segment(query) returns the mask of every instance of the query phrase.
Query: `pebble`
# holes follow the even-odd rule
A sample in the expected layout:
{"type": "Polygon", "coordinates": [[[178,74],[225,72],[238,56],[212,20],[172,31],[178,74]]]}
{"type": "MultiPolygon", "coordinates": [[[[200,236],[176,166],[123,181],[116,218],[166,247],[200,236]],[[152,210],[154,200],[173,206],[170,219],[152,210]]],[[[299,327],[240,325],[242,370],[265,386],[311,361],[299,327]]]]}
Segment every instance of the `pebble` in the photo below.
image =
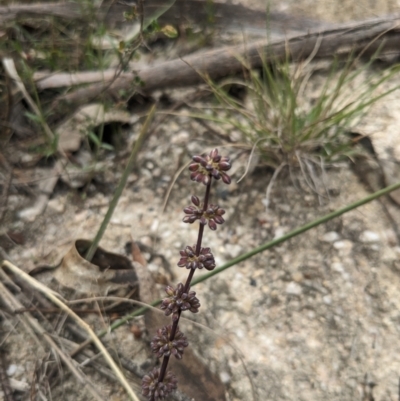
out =
{"type": "Polygon", "coordinates": [[[47,207],[51,209],[55,212],[60,214],[64,212],[65,210],[65,204],[60,201],[60,199],[54,198],[48,201],[47,207]]]}
{"type": "Polygon", "coordinates": [[[335,262],[331,264],[331,269],[336,272],[341,273],[345,272],[343,264],[338,262],[335,262]]]}
{"type": "Polygon", "coordinates": [[[239,338],[245,338],[246,336],[244,331],[240,329],[237,329],[236,332],[236,336],[239,338]]]}
{"type": "Polygon", "coordinates": [[[158,228],[159,224],[159,220],[158,219],[154,219],[152,223],[150,228],[150,232],[156,232],[158,228]]]}
{"type": "Polygon", "coordinates": [[[359,238],[359,241],[363,243],[372,243],[379,242],[380,240],[380,236],[376,233],[372,231],[367,230],[363,232],[362,232],[359,238]]]}
{"type": "Polygon", "coordinates": [[[228,257],[233,258],[234,258],[240,255],[242,251],[243,250],[241,245],[235,244],[226,244],[225,247],[225,252],[228,257]]]}
{"type": "Polygon", "coordinates": [[[229,373],[225,371],[221,371],[219,374],[221,380],[223,384],[226,384],[230,382],[231,381],[231,377],[229,373]]]}
{"type": "Polygon", "coordinates": [[[140,242],[144,245],[150,248],[154,247],[153,246],[153,241],[151,237],[152,236],[146,235],[140,238],[140,242]]]}
{"type": "Polygon", "coordinates": [[[147,268],[150,272],[155,273],[159,271],[159,266],[157,264],[153,263],[148,263],[147,268]]]}
{"type": "Polygon", "coordinates": [[[286,289],[286,293],[289,295],[297,295],[297,296],[301,295],[302,291],[302,289],[300,285],[295,282],[291,282],[287,285],[286,289]]]}
{"type": "Polygon", "coordinates": [[[325,304],[330,305],[332,302],[332,300],[331,296],[328,295],[324,295],[322,299],[325,304]]]}
{"type": "Polygon", "coordinates": [[[17,365],[13,364],[12,364],[10,365],[9,365],[6,372],[8,376],[12,376],[16,373],[18,368],[17,365]]]}
{"type": "Polygon", "coordinates": [[[338,250],[342,252],[341,253],[345,254],[350,253],[353,247],[353,243],[351,241],[347,240],[341,240],[333,243],[333,247],[338,250]]]}
{"type": "Polygon", "coordinates": [[[303,281],[304,277],[302,273],[300,272],[296,272],[292,274],[292,279],[293,281],[298,283],[302,281],[303,281]]]}
{"type": "Polygon", "coordinates": [[[280,226],[276,228],[275,231],[274,239],[276,239],[281,237],[287,232],[287,228],[282,226],[280,226]]]}
{"type": "Polygon", "coordinates": [[[339,240],[340,238],[339,234],[338,233],[334,231],[331,231],[326,233],[322,236],[321,241],[329,243],[332,243],[339,240]]]}
{"type": "Polygon", "coordinates": [[[149,170],[153,170],[155,166],[153,162],[152,161],[148,161],[145,163],[145,167],[149,170]]]}

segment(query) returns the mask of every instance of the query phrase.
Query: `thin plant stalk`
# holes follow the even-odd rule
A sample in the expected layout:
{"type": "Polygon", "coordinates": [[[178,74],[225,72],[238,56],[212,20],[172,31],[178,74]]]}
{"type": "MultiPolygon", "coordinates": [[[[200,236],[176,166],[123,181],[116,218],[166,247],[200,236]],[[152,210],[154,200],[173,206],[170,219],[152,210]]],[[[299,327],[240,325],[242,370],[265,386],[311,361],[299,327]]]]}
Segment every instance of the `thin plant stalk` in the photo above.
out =
{"type": "Polygon", "coordinates": [[[83,320],[64,303],[61,296],[46,287],[46,286],[27,274],[18,267],[7,261],[3,261],[1,268],[5,267],[32,286],[32,287],[40,292],[56,305],[64,312],[68,314],[79,326],[85,330],[107,362],[112,371],[114,372],[121,384],[125,389],[131,400],[135,401],[139,401],[139,400],[124,375],[98,337],[88,323],[83,320]]]}
{"type": "MultiPolygon", "coordinates": [[[[191,282],[191,287],[207,280],[211,277],[260,253],[284,242],[311,229],[327,222],[346,213],[372,201],[382,196],[386,195],[395,190],[400,189],[400,182],[399,182],[384,188],[346,206],[314,220],[278,238],[268,242],[246,253],[242,254],[210,272],[202,275],[198,277],[191,282]]],[[[109,330],[114,330],[123,325],[132,318],[143,314],[149,308],[143,307],[111,324],[109,330]]],[[[153,306],[157,306],[161,301],[161,299],[153,301],[150,305],[153,306]]],[[[107,329],[98,333],[98,336],[101,337],[108,333],[107,329]]]]}
{"type": "Polygon", "coordinates": [[[400,182],[397,182],[357,201],[314,220],[284,235],[258,247],[233,259],[216,269],[193,280],[192,285],[200,283],[219,273],[260,253],[284,242],[313,228],[325,223],[350,211],[370,202],[395,190],[400,188],[400,182]]]}
{"type": "Polygon", "coordinates": [[[153,105],[143,125],[138,138],[136,141],[127,164],[110,204],[106,214],[100,227],[85,256],[86,259],[90,262],[93,257],[101,239],[110,221],[129,176],[134,165],[136,161],[137,155],[141,147],[155,113],[156,105],[153,105]]]}
{"type": "Polygon", "coordinates": [[[211,183],[215,180],[220,180],[226,184],[230,184],[231,179],[227,172],[231,167],[230,158],[219,154],[218,149],[214,149],[208,154],[192,156],[192,162],[189,166],[191,180],[202,184],[206,187],[203,202],[195,195],[190,196],[192,204],[183,209],[185,215],[182,221],[188,224],[199,223],[198,235],[196,244],[192,246],[188,245],[179,252],[180,258],[177,264],[179,267],[188,269],[189,271],[185,284],[179,283],[175,288],[169,285],[165,289],[167,297],[162,300],[161,308],[167,316],[171,316],[173,323],[158,329],[150,344],[152,350],[162,361],[161,367],[155,367],[142,378],[142,394],[148,397],[148,401],[160,401],[177,389],[177,378],[171,371],[167,371],[169,361],[172,356],[180,360],[184,355],[184,350],[189,344],[186,337],[179,328],[179,321],[183,312],[197,313],[201,305],[194,291],[190,287],[196,269],[205,269],[210,271],[215,268],[215,259],[209,247],[202,247],[203,237],[205,226],[214,231],[225,221],[223,217],[225,210],[210,202],[211,183]]]}

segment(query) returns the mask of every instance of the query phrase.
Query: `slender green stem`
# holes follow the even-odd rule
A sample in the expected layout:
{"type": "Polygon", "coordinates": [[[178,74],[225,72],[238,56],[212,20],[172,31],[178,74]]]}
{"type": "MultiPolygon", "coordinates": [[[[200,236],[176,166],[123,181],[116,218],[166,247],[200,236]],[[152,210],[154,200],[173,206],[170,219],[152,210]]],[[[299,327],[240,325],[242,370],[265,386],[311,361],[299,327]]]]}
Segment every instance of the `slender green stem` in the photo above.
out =
{"type": "Polygon", "coordinates": [[[246,260],[260,253],[286,241],[315,227],[331,220],[374,200],[395,190],[400,188],[400,182],[398,182],[374,193],[362,199],[337,210],[319,218],[286,234],[281,237],[275,239],[233,259],[216,269],[193,280],[192,285],[198,284],[223,271],[230,267],[246,260]]]}
{"type": "MultiPolygon", "coordinates": [[[[364,198],[326,215],[319,218],[309,223],[290,232],[283,236],[273,240],[233,259],[211,272],[201,276],[192,281],[192,286],[202,282],[219,273],[262,252],[288,240],[313,228],[359,207],[393,191],[400,188],[400,182],[398,182],[374,193],[364,198]]],[[[114,330],[124,324],[129,320],[144,313],[149,308],[143,307],[138,310],[113,323],[108,330],[101,331],[98,335],[100,337],[104,336],[110,330],[114,330]]],[[[161,301],[161,299],[151,302],[151,306],[157,306],[161,301]]]]}
{"type": "Polygon", "coordinates": [[[86,254],[85,258],[89,261],[91,261],[94,255],[100,241],[108,225],[114,211],[116,207],[120,197],[125,186],[130,173],[136,161],[137,155],[141,147],[148,130],[150,124],[153,118],[156,108],[155,104],[151,109],[143,125],[140,133],[138,138],[133,147],[129,160],[118,185],[102,223],[91,245],[86,254]]]}

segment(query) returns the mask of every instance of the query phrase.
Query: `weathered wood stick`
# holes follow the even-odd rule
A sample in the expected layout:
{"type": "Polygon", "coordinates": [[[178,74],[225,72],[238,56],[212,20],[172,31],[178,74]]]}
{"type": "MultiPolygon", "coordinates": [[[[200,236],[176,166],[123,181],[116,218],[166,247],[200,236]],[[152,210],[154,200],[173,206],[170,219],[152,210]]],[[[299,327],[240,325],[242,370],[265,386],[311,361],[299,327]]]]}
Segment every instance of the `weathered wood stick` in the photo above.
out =
{"type": "MultiPolygon", "coordinates": [[[[231,74],[240,73],[244,67],[244,62],[251,67],[259,67],[262,63],[262,55],[266,61],[276,61],[284,59],[288,56],[295,61],[307,58],[313,53],[315,58],[331,57],[336,54],[347,56],[352,52],[358,53],[362,52],[364,56],[371,57],[379,48],[382,53],[390,50],[400,51],[400,16],[394,16],[383,19],[379,19],[344,25],[338,28],[296,36],[283,41],[269,42],[265,40],[238,46],[225,47],[219,49],[202,51],[182,58],[164,62],[137,72],[121,74],[115,81],[96,83],[59,97],[53,102],[52,109],[75,107],[86,103],[104,93],[112,95],[117,98],[120,91],[133,94],[138,88],[136,83],[139,79],[142,83],[140,90],[146,92],[163,89],[195,85],[204,82],[204,75],[215,80],[231,74]]],[[[41,82],[41,88],[54,85],[50,79],[41,82]]]]}

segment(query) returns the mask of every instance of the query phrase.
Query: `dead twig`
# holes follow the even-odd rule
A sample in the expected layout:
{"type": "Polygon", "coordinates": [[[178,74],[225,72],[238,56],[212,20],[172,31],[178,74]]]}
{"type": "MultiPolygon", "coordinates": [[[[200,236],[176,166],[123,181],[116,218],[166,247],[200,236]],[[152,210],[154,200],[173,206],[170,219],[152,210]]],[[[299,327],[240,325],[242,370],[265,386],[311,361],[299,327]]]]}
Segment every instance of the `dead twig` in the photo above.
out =
{"type": "MultiPolygon", "coordinates": [[[[43,327],[39,324],[38,320],[33,318],[28,312],[23,315],[24,320],[31,326],[36,333],[38,335],[42,338],[65,364],[73,374],[77,380],[86,387],[93,397],[98,401],[104,401],[104,399],[97,391],[94,386],[75,366],[71,358],[67,354],[63,353],[51,337],[43,327]]],[[[7,300],[9,306],[10,306],[14,309],[19,309],[24,307],[7,289],[0,281],[0,288],[3,299],[7,300]]]]}
{"type": "MultiPolygon", "coordinates": [[[[261,55],[265,56],[264,62],[281,60],[290,56],[292,60],[297,61],[302,59],[317,58],[331,57],[339,52],[341,56],[347,57],[352,52],[362,52],[364,56],[368,57],[376,53],[378,49],[382,53],[391,49],[397,49],[400,38],[400,15],[342,25],[322,31],[319,29],[310,33],[292,36],[288,39],[271,42],[264,40],[238,46],[234,46],[211,50],[207,50],[185,57],[160,63],[154,66],[132,73],[122,73],[107,90],[111,94],[117,95],[120,90],[130,88],[133,94],[136,89],[133,80],[138,79],[144,84],[140,87],[141,91],[150,92],[154,90],[160,90],[171,87],[183,87],[203,83],[205,75],[213,80],[219,79],[227,75],[241,73],[243,69],[243,59],[247,60],[250,67],[260,67],[263,62],[261,55]]],[[[64,106],[71,107],[75,109],[100,93],[104,92],[104,88],[109,85],[109,82],[87,86],[59,97],[52,103],[52,109],[56,110],[64,106]]],[[[50,85],[51,79],[59,79],[54,77],[47,80],[46,85],[50,85]]]]}
{"type": "Polygon", "coordinates": [[[80,318],[60,299],[62,299],[61,295],[51,290],[41,283],[36,280],[8,261],[3,261],[2,266],[12,271],[13,273],[29,283],[34,288],[43,294],[52,302],[69,315],[74,321],[86,331],[93,342],[103,355],[112,370],[117,376],[119,381],[129,395],[132,400],[139,401],[139,399],[133,391],[123,374],[114,361],[105,347],[88,324],[80,318]]]}

